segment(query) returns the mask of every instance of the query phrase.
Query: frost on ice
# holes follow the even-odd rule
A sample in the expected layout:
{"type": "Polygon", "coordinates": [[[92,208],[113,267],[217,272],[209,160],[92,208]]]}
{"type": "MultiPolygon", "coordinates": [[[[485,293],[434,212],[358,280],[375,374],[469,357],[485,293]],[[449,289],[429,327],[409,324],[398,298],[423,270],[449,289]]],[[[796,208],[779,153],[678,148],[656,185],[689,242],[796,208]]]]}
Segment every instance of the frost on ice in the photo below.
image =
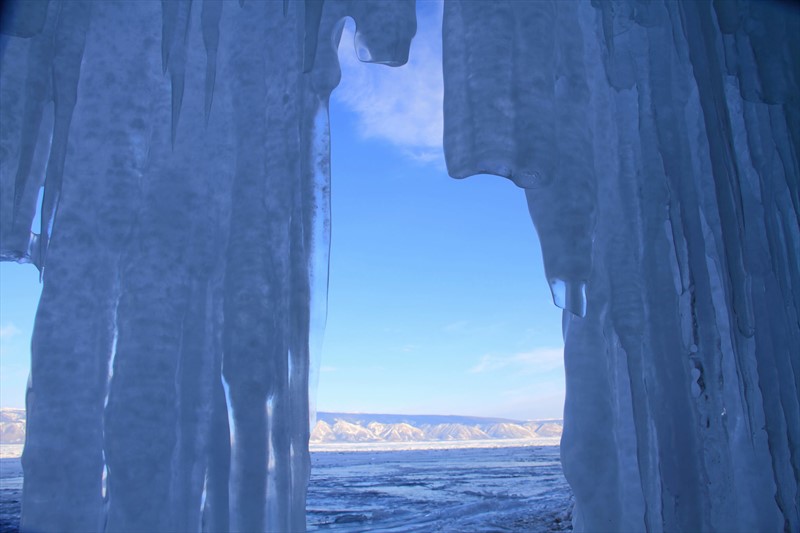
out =
{"type": "MultiPolygon", "coordinates": [[[[345,15],[357,21],[356,52],[361,60],[394,65],[405,63],[415,27],[413,1],[306,0],[281,2],[198,0],[108,2],[16,0],[3,14],[0,42],[0,259],[35,263],[45,281],[32,342],[22,527],[26,531],[302,531],[308,471],[308,385],[325,318],[329,237],[329,167],[328,96],[340,79],[335,49],[345,15]]],[[[800,503],[800,167],[800,13],[780,3],[737,1],[446,1],[444,9],[445,150],[449,173],[458,179],[482,172],[505,176],[524,189],[543,250],[547,281],[564,316],[567,395],[562,451],[565,473],[576,495],[576,530],[635,530],[798,531],[800,503]]]]}

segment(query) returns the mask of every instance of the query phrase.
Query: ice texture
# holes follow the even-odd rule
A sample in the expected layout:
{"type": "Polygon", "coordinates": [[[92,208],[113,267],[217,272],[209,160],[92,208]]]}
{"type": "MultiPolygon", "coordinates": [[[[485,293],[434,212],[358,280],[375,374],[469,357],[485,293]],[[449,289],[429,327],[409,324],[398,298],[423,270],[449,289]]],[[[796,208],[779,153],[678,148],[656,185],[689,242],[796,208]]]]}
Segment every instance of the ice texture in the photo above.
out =
{"type": "Polygon", "coordinates": [[[313,379],[325,321],[330,237],[330,154],[328,100],[340,77],[337,52],[344,17],[356,18],[362,59],[393,65],[405,63],[416,25],[413,1],[394,2],[383,10],[380,1],[232,2],[202,0],[98,2],[52,0],[48,2],[12,2],[2,26],[0,204],[0,259],[34,263],[41,270],[44,284],[32,338],[32,373],[27,396],[28,430],[24,454],[23,531],[304,531],[305,501],[309,472],[309,375],[313,379]],[[38,202],[42,227],[33,228],[38,202]]]}
{"type": "Polygon", "coordinates": [[[524,189],[542,248],[546,273],[556,304],[563,308],[567,389],[562,454],[565,474],[575,493],[575,531],[800,531],[800,408],[800,224],[798,152],[800,145],[800,13],[795,6],[774,2],[646,1],[590,1],[482,2],[447,0],[444,9],[445,156],[450,174],[457,178],[485,172],[505,176],[524,189]]]}

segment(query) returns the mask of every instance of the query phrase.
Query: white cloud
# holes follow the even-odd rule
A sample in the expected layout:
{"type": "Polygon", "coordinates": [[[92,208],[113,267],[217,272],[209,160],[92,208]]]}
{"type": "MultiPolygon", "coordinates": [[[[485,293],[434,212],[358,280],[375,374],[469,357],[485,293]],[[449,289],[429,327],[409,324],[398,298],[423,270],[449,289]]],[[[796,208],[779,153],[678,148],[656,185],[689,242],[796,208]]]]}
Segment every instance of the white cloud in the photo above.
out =
{"type": "Polygon", "coordinates": [[[356,114],[359,131],[366,138],[375,138],[387,141],[397,146],[406,157],[419,163],[443,163],[442,141],[443,123],[442,112],[443,90],[441,63],[441,38],[442,2],[422,4],[418,5],[418,29],[411,46],[408,64],[397,68],[361,63],[356,57],[353,44],[353,22],[349,21],[342,37],[339,52],[342,71],[342,81],[333,94],[334,101],[345,106],[356,114]]]}
{"type": "Polygon", "coordinates": [[[563,369],[563,348],[537,348],[533,350],[507,355],[488,354],[481,357],[480,361],[469,370],[473,373],[481,373],[507,369],[518,371],[542,373],[559,369],[563,369]]]}
{"type": "Polygon", "coordinates": [[[22,332],[12,323],[8,323],[0,327],[0,338],[7,339],[12,337],[22,332]]]}
{"type": "Polygon", "coordinates": [[[332,366],[326,366],[324,365],[320,367],[320,372],[323,373],[328,373],[337,371],[337,368],[332,366]]]}

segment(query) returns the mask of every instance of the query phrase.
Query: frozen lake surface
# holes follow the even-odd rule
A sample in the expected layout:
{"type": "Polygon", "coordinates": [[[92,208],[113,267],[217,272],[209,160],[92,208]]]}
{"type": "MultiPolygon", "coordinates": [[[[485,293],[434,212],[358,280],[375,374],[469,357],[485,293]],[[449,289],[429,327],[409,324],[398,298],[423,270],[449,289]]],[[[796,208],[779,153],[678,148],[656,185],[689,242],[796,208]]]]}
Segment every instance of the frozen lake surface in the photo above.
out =
{"type": "MultiPolygon", "coordinates": [[[[360,532],[364,531],[403,532],[527,532],[569,531],[572,494],[562,474],[558,446],[513,447],[386,451],[312,452],[313,466],[308,498],[308,527],[310,531],[360,532]]],[[[20,507],[22,473],[18,458],[1,458],[0,463],[0,533],[17,531],[20,507]]]]}
{"type": "MultiPolygon", "coordinates": [[[[0,456],[0,533],[9,533],[18,531],[19,518],[22,487],[22,471],[19,457],[8,457],[10,448],[7,444],[0,446],[0,452],[7,452],[0,456]]],[[[22,446],[20,444],[15,450],[21,451],[22,446]]]]}
{"type": "Polygon", "coordinates": [[[558,446],[513,447],[366,452],[312,453],[313,466],[307,508],[309,530],[412,532],[538,532],[571,530],[572,494],[562,472],[558,446]]]}

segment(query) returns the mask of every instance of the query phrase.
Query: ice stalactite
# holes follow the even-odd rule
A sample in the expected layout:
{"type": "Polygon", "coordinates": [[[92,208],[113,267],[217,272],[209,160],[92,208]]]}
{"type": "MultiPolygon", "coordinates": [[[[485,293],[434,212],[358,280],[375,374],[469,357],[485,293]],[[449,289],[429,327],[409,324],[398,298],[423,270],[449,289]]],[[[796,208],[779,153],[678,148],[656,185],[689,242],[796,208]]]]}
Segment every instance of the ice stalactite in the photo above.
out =
{"type": "Polygon", "coordinates": [[[2,52],[2,259],[35,262],[43,271],[44,287],[34,331],[28,413],[22,529],[26,531],[267,531],[299,531],[305,529],[305,492],[309,474],[309,380],[325,321],[330,223],[330,149],[327,104],[340,76],[336,54],[344,16],[356,17],[367,60],[402,65],[415,30],[413,2],[396,2],[380,13],[380,2],[194,2],[176,2],[48,2],[39,25],[31,3],[15,2],[15,15],[3,20],[2,52]],[[39,187],[44,187],[41,238],[31,229],[39,187]]]}
{"type": "Polygon", "coordinates": [[[585,312],[584,289],[590,275],[595,186],[591,144],[586,130],[580,127],[583,109],[588,102],[589,90],[581,69],[575,65],[582,49],[576,19],[565,16],[562,11],[575,10],[576,4],[567,1],[558,11],[556,4],[547,2],[514,3],[502,1],[495,6],[477,2],[445,3],[446,16],[443,23],[445,86],[445,130],[447,163],[451,175],[460,178],[479,172],[505,176],[530,192],[528,198],[538,228],[545,258],[545,270],[555,300],[560,306],[581,315],[585,312]],[[540,153],[550,154],[546,158],[536,157],[540,153]]]}
{"type": "Polygon", "coordinates": [[[219,42],[219,23],[223,5],[221,0],[204,0],[202,7],[202,18],[201,18],[203,37],[206,52],[207,64],[205,82],[205,105],[204,107],[206,122],[208,122],[213,100],[213,95],[216,82],[217,58],[219,42]]]}
{"type": "MultiPolygon", "coordinates": [[[[70,147],[66,152],[63,182],[42,294],[32,342],[32,386],[28,394],[28,438],[23,460],[26,476],[25,514],[21,526],[27,530],[96,530],[102,528],[104,513],[101,483],[103,468],[103,415],[110,359],[115,331],[114,318],[119,287],[118,263],[138,206],[138,181],[144,166],[144,148],[141,143],[150,97],[145,84],[146,60],[129,45],[137,39],[135,31],[125,25],[124,13],[110,12],[98,4],[91,6],[94,25],[118,23],[120,32],[112,36],[106,35],[87,41],[89,53],[84,55],[76,106],[69,134],[70,147]],[[141,73],[126,79],[125,73],[141,73]],[[99,48],[105,52],[100,57],[95,52],[99,48]],[[114,56],[119,62],[107,63],[114,56]],[[64,442],[76,443],[65,448],[64,442]]],[[[51,4],[51,15],[80,6],[51,4]]],[[[36,147],[47,159],[48,142],[36,147]]],[[[10,58],[10,46],[3,61],[10,58]]]]}
{"type": "MultiPolygon", "coordinates": [[[[2,221],[0,257],[5,260],[14,260],[38,263],[38,237],[34,238],[31,231],[36,211],[36,203],[39,191],[44,181],[44,173],[51,137],[53,115],[52,108],[46,105],[52,98],[52,79],[53,36],[57,19],[55,10],[50,10],[42,22],[40,31],[28,36],[29,28],[24,28],[16,32],[31,38],[18,39],[2,35],[3,67],[0,90],[2,121],[4,126],[0,131],[3,153],[0,163],[2,174],[2,209],[0,215],[2,221]]],[[[22,13],[3,19],[4,31],[14,32],[17,28],[8,23],[26,20],[27,11],[21,9],[22,13]]]]}
{"type": "MultiPolygon", "coordinates": [[[[108,530],[192,530],[199,527],[202,490],[205,478],[215,382],[219,379],[220,358],[215,340],[221,325],[213,306],[220,301],[219,288],[223,270],[224,224],[231,173],[228,166],[233,153],[226,135],[230,130],[224,97],[217,100],[221,113],[212,113],[206,128],[204,92],[207,60],[200,30],[189,33],[184,28],[199,27],[200,11],[186,8],[176,24],[174,38],[181,42],[168,51],[167,77],[161,76],[162,66],[153,54],[150,69],[152,100],[146,171],[141,180],[142,205],[121,261],[122,287],[117,315],[118,337],[106,413],[106,452],[109,474],[108,530]],[[150,436],[143,446],[142,435],[150,436]]],[[[162,15],[156,4],[150,8],[154,16],[162,15]]]]}
{"type": "MultiPolygon", "coordinates": [[[[228,385],[232,412],[233,439],[231,521],[234,530],[299,530],[305,506],[305,487],[309,473],[308,426],[296,422],[308,414],[309,326],[318,338],[324,319],[329,237],[329,160],[327,112],[328,95],[339,81],[338,63],[331,41],[338,42],[340,20],[356,8],[370,12],[369,3],[327,2],[320,17],[318,46],[310,73],[303,73],[310,60],[298,64],[295,58],[304,56],[308,41],[296,28],[308,21],[290,5],[286,17],[266,16],[259,25],[254,22],[257,12],[246,16],[247,4],[234,46],[243,48],[231,60],[242,63],[232,69],[242,96],[234,105],[239,151],[232,195],[237,210],[232,213],[228,256],[237,255],[243,260],[228,263],[225,282],[226,321],[224,335],[224,376],[228,385]],[[251,111],[261,106],[269,110],[269,129],[251,111]],[[248,47],[264,47],[268,62],[248,52],[248,47]],[[258,306],[252,288],[259,287],[268,306],[258,306]],[[245,245],[251,242],[274,242],[268,251],[245,245]],[[267,169],[263,177],[256,181],[252,167],[267,169]],[[249,476],[252,471],[269,472],[265,478],[249,476]],[[270,358],[260,357],[259,352],[274,353],[270,358]],[[309,300],[315,304],[316,311],[309,309],[309,300]],[[264,92],[265,77],[271,81],[264,92]]],[[[414,29],[414,10],[406,8],[405,17],[392,19],[405,33],[388,36],[393,47],[386,61],[404,62],[414,29]]],[[[366,43],[375,57],[383,58],[380,46],[388,41],[384,39],[366,43]]],[[[353,14],[362,30],[375,27],[371,19],[360,20],[357,9],[353,14]]]]}
{"type": "Polygon", "coordinates": [[[624,530],[795,531],[800,525],[798,506],[800,334],[798,288],[800,241],[798,190],[798,79],[800,13],[777,2],[463,2],[452,0],[444,3],[445,149],[450,174],[460,178],[483,171],[508,177],[524,189],[542,245],[546,272],[557,304],[563,308],[567,389],[562,455],[565,473],[576,495],[574,518],[576,530],[624,530]]]}
{"type": "Polygon", "coordinates": [[[39,239],[39,254],[40,268],[44,266],[48,246],[61,194],[65,159],[70,126],[77,99],[77,92],[86,34],[91,16],[91,3],[86,0],[61,4],[57,14],[57,22],[52,41],[53,52],[52,63],[52,94],[54,109],[54,119],[53,132],[45,177],[44,192],[41,207],[41,229],[39,239]]]}

